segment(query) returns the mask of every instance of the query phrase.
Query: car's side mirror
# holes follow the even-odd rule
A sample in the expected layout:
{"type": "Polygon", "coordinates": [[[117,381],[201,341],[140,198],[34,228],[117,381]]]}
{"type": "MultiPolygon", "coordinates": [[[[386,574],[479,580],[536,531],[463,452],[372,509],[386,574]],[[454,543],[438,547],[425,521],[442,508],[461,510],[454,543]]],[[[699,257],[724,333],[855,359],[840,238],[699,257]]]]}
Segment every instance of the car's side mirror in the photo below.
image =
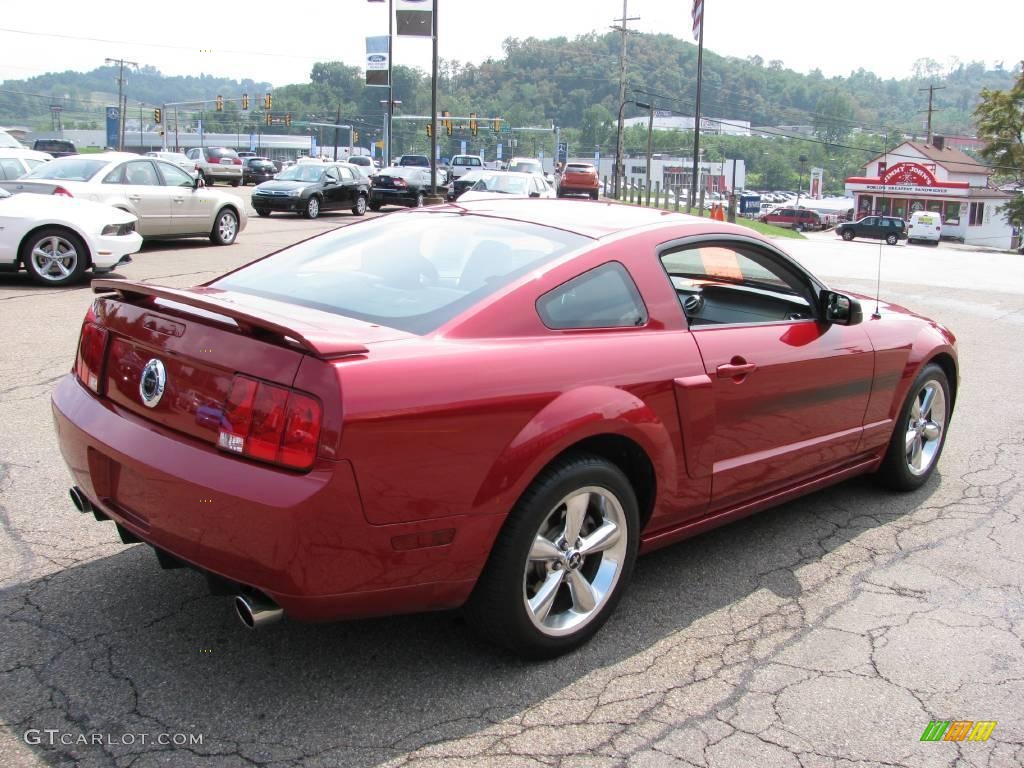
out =
{"type": "Polygon", "coordinates": [[[338,183],[337,181],[331,178],[327,178],[324,182],[325,185],[334,185],[338,183]]]}
{"type": "Polygon", "coordinates": [[[202,188],[206,186],[203,176],[197,176],[194,180],[193,184],[193,188],[196,189],[202,188]]]}
{"type": "Polygon", "coordinates": [[[536,191],[532,191],[529,193],[529,197],[534,198],[539,198],[540,196],[540,192],[536,191]]]}
{"type": "Polygon", "coordinates": [[[822,290],[821,301],[824,317],[827,322],[840,325],[856,325],[863,321],[863,313],[859,301],[843,294],[827,290],[822,290]]]}

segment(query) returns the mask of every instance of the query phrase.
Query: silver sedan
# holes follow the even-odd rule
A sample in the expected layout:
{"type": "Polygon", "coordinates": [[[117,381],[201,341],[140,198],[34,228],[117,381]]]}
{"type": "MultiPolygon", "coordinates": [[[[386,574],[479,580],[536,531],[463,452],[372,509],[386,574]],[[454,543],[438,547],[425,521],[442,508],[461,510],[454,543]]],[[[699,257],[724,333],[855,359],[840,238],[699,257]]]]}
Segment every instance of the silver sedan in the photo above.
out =
{"type": "Polygon", "coordinates": [[[247,224],[245,206],[239,198],[225,192],[205,188],[201,179],[194,178],[181,168],[165,160],[126,153],[109,152],[60,158],[38,167],[17,181],[0,183],[2,187],[13,193],[56,194],[108,204],[133,214],[138,218],[138,232],[145,239],[172,239],[188,237],[209,237],[215,244],[230,245],[247,224]]]}

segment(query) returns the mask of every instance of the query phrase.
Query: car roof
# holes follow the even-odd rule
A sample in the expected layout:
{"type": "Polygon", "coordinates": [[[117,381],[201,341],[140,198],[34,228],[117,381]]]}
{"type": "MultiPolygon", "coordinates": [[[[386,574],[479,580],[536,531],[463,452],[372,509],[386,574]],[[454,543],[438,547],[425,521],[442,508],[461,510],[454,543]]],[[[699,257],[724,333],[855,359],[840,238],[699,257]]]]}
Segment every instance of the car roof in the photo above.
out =
{"type": "MultiPolygon", "coordinates": [[[[455,210],[536,224],[569,231],[595,239],[606,237],[628,230],[646,227],[653,225],[708,224],[707,219],[650,208],[643,208],[612,202],[577,201],[553,199],[500,198],[462,203],[458,202],[438,207],[433,210],[455,210]]],[[[743,229],[744,234],[751,231],[743,229]]]]}

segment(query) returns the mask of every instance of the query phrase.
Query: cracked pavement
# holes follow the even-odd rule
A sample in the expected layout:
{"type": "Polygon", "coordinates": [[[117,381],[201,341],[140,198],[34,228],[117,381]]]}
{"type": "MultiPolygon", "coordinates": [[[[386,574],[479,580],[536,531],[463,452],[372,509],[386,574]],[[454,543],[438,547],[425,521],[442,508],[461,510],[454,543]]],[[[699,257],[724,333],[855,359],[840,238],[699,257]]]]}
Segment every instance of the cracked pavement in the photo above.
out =
{"type": "MultiPolygon", "coordinates": [[[[228,598],[208,596],[203,578],[189,571],[162,571],[147,546],[121,546],[112,525],[76,512],[66,497],[69,480],[52,431],[48,391],[72,363],[79,325],[91,295],[87,290],[39,291],[22,276],[0,276],[0,322],[5,330],[0,375],[0,766],[186,766],[505,767],[865,768],[875,766],[999,768],[1024,765],[1024,458],[1019,393],[1024,355],[1024,284],[994,293],[961,286],[960,268],[944,272],[929,268],[936,249],[903,246],[883,251],[899,281],[883,282],[883,295],[948,324],[958,335],[964,377],[939,474],[916,494],[893,494],[856,479],[644,557],[615,615],[592,642],[569,656],[541,663],[519,661],[477,639],[454,612],[321,625],[286,622],[253,634],[237,623],[228,598]],[[988,742],[919,742],[924,727],[932,720],[998,720],[988,742]],[[201,743],[160,745],[159,734],[202,735],[201,743]]],[[[199,242],[147,247],[124,276],[188,285],[306,235],[349,222],[346,215],[317,220],[253,219],[235,247],[217,250],[199,242]]],[[[872,290],[860,271],[878,251],[820,237],[783,245],[836,285],[872,290]]],[[[955,251],[990,280],[1008,256],[955,251]]]]}

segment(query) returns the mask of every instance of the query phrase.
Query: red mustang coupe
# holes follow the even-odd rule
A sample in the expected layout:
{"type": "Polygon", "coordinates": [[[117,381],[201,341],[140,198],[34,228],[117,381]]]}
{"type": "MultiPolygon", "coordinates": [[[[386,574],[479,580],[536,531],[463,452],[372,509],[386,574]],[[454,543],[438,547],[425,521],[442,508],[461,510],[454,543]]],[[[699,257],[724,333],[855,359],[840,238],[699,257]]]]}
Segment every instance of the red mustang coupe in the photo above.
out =
{"type": "Polygon", "coordinates": [[[637,555],[855,475],[872,472],[894,489],[911,490],[926,482],[939,460],[958,385],[955,339],[944,327],[896,306],[865,301],[829,289],[771,242],[741,227],[646,209],[588,202],[502,199],[419,209],[363,222],[299,243],[199,287],[183,290],[112,280],[93,281],[99,295],[84,320],[74,370],[55,388],[53,408],[61,449],[74,477],[73,500],[79,509],[115,522],[123,541],[150,543],[164,567],[190,566],[205,573],[216,591],[234,593],[237,613],[251,627],[288,615],[312,621],[462,606],[483,634],[525,656],[552,656],[582,644],[605,622],[626,587],[637,555]]]}

